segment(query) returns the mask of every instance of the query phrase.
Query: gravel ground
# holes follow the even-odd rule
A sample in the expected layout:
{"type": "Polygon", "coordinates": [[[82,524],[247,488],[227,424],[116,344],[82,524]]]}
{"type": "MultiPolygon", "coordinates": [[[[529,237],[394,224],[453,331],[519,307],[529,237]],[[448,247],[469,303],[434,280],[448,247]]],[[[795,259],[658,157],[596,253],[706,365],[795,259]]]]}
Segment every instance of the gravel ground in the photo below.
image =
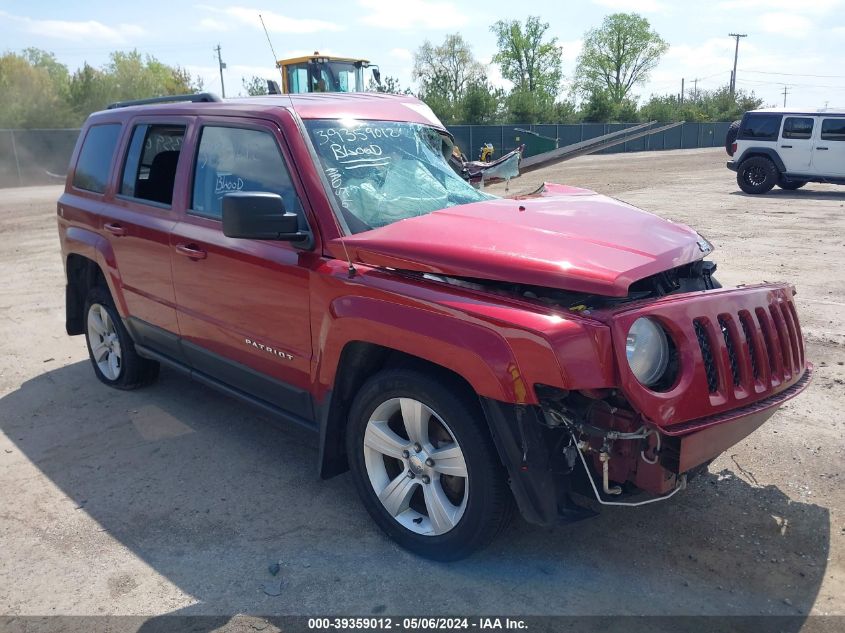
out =
{"type": "Polygon", "coordinates": [[[3,190],[0,203],[0,614],[383,614],[845,614],[845,498],[843,494],[845,375],[845,188],[812,184],[799,191],[752,197],[740,194],[719,150],[684,151],[586,157],[516,179],[510,190],[529,188],[545,180],[589,187],[696,228],[717,246],[718,277],[724,285],[784,279],[794,282],[810,359],[819,367],[813,384],[751,436],[718,458],[688,490],[667,502],[634,509],[616,509],[579,524],[540,529],[516,520],[490,548],[461,563],[435,564],[405,553],[382,536],[359,504],[348,475],[324,482],[315,477],[316,442],[309,434],[280,425],[249,408],[167,370],[152,388],[128,393],[108,389],[94,379],[82,338],[64,335],[63,278],[54,218],[58,187],[3,190]],[[271,590],[268,564],[280,563],[281,592],[271,590]]]}

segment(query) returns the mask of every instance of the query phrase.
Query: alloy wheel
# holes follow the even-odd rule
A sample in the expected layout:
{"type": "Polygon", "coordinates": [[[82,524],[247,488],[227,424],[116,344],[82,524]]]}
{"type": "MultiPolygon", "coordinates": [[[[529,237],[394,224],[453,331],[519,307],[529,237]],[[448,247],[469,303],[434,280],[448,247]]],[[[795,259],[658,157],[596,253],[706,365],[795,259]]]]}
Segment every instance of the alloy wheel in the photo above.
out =
{"type": "Polygon", "coordinates": [[[119,378],[122,368],[121,346],[115,324],[104,306],[94,302],[89,309],[87,317],[87,332],[92,355],[99,370],[108,380],[114,381],[119,378]]]}
{"type": "Polygon", "coordinates": [[[380,404],[373,412],[368,421],[364,436],[364,452],[366,471],[373,489],[384,508],[402,526],[420,535],[433,536],[444,534],[456,526],[465,512],[469,493],[468,472],[463,452],[451,430],[442,418],[424,403],[411,398],[392,398],[380,404]]]}

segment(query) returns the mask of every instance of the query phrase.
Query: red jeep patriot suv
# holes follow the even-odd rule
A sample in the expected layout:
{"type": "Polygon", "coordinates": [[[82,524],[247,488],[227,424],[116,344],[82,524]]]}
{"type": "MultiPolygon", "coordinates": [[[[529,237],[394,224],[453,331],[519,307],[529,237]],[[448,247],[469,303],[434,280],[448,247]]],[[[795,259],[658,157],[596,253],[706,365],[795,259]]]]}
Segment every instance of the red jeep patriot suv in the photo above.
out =
{"type": "Polygon", "coordinates": [[[154,381],[161,363],[310,429],[319,436],[319,473],[326,478],[350,469],[363,503],[377,524],[402,546],[435,559],[456,559],[489,542],[506,521],[514,502],[525,519],[539,525],[587,516],[602,505],[638,505],[667,498],[684,488],[688,477],[766,421],[783,402],[805,389],[811,374],[790,285],[783,282],[723,289],[713,277],[712,246],[695,231],[591,191],[549,183],[531,195],[500,199],[472,187],[448,166],[453,139],[427,106],[413,98],[379,94],[324,94],[221,100],[211,95],[121,103],[89,117],[79,138],[57,210],[66,277],[66,332],[85,335],[96,377],[108,385],[128,390],[154,381]]]}

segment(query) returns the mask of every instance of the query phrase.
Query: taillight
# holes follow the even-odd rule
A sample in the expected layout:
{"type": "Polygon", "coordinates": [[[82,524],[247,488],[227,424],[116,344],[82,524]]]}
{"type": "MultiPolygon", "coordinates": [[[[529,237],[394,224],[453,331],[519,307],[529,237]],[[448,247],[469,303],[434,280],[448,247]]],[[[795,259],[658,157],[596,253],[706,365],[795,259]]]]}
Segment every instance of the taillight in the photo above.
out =
{"type": "Polygon", "coordinates": [[[731,154],[732,156],[736,153],[737,149],[737,142],[733,142],[731,146],[731,154]]]}

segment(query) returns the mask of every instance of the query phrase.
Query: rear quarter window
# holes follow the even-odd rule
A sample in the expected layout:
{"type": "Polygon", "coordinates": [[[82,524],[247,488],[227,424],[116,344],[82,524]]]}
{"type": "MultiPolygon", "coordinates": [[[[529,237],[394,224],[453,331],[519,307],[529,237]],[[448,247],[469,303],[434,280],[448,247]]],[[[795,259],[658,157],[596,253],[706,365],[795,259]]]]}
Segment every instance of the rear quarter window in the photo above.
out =
{"type": "Polygon", "coordinates": [[[839,118],[824,119],[822,122],[821,135],[821,139],[827,141],[845,141],[845,117],[839,118]]]}
{"type": "Polygon", "coordinates": [[[741,140],[770,141],[776,141],[779,133],[782,117],[781,115],[763,114],[748,114],[743,118],[737,138],[741,140]]]}
{"type": "Polygon", "coordinates": [[[108,178],[121,128],[121,124],[104,124],[90,127],[85,137],[76,166],[72,183],[74,187],[97,193],[104,193],[108,182],[108,178]]]}

